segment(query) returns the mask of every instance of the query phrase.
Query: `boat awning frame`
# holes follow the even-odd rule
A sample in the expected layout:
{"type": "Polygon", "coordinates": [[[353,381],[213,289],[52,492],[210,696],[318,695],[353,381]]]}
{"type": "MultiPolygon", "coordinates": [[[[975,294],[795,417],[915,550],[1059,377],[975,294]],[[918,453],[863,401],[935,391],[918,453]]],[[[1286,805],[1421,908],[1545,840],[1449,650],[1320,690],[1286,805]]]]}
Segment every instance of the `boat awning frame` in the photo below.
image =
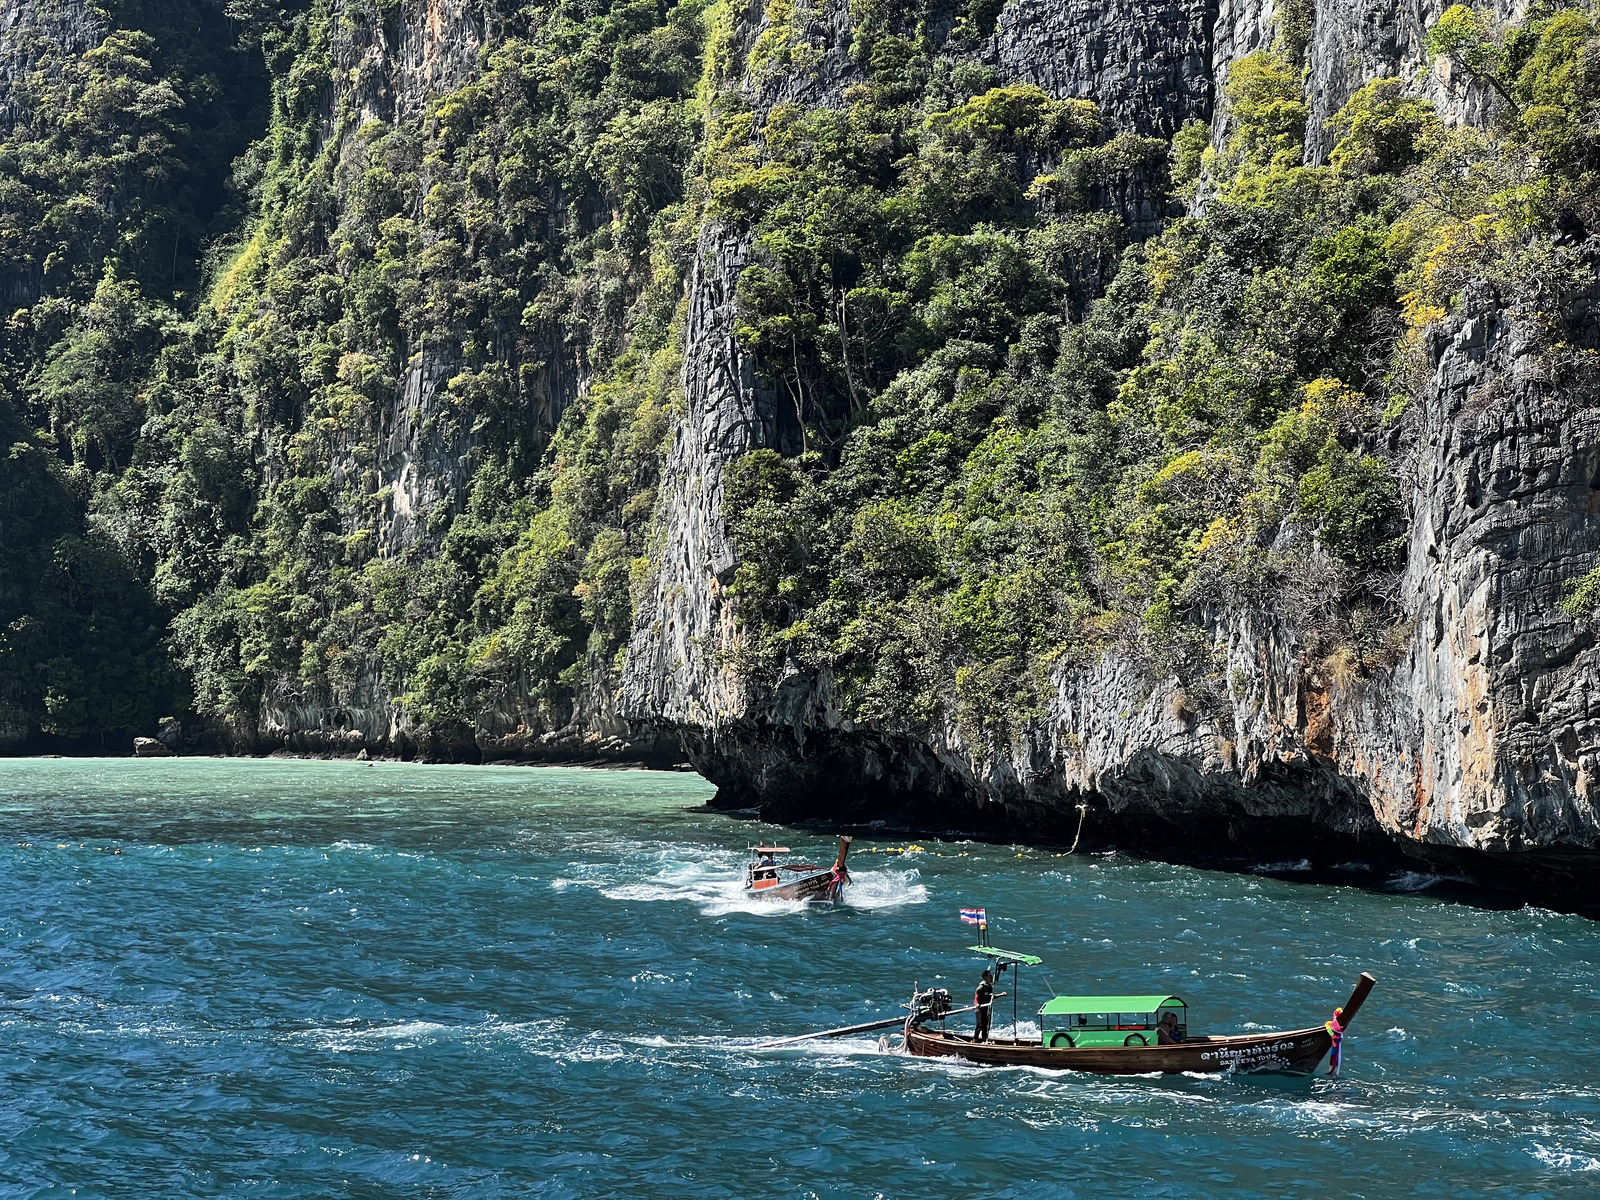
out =
{"type": "Polygon", "coordinates": [[[1187,1009],[1187,1004],[1179,996],[1155,995],[1071,996],[1057,996],[1046,1002],[1039,1011],[1041,1016],[1113,1013],[1153,1013],[1164,1007],[1187,1009]]]}
{"type": "Polygon", "coordinates": [[[989,946],[972,946],[967,948],[975,953],[999,960],[1033,966],[1042,964],[1042,958],[1023,953],[1011,951],[989,946]]]}

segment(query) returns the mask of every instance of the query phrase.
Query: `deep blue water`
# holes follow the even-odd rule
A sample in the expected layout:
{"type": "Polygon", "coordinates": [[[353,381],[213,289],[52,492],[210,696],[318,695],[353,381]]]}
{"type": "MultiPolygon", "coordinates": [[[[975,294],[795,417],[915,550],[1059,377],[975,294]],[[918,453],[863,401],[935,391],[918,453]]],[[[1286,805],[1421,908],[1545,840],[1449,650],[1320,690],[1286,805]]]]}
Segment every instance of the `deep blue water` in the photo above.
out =
{"type": "Polygon", "coordinates": [[[831,838],[686,811],[711,790],[693,775],[272,761],[107,760],[0,763],[0,1194],[7,1196],[495,1197],[512,1196],[1558,1196],[1600,1194],[1599,924],[1532,908],[1496,912],[1438,900],[991,845],[858,840],[851,903],[808,910],[740,905],[742,847],[763,832],[826,862],[831,838]],[[1024,977],[1023,1016],[1048,990],[1175,991],[1190,1001],[1193,1027],[1219,1032],[1320,1022],[1366,968],[1381,982],[1351,1031],[1341,1079],[1060,1077],[1026,1070],[986,1071],[883,1053],[874,1035],[781,1051],[758,1050],[763,1037],[892,1015],[915,979],[969,993],[978,967],[956,909],[986,905],[995,942],[1042,954],[1047,964],[1024,977]]]}

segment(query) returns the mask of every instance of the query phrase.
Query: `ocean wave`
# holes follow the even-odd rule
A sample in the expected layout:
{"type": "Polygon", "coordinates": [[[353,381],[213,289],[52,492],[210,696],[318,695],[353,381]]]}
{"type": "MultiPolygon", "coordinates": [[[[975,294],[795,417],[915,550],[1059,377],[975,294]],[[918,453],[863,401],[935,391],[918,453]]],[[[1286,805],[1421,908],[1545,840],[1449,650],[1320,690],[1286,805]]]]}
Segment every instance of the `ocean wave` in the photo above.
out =
{"type": "Polygon", "coordinates": [[[424,1020],[411,1020],[388,1024],[344,1030],[320,1029],[308,1032],[307,1036],[319,1042],[324,1049],[335,1052],[348,1051],[380,1043],[394,1049],[409,1049],[421,1044],[431,1044],[441,1039],[454,1037],[462,1027],[424,1020]]]}
{"type": "Polygon", "coordinates": [[[1562,1171],[1589,1172],[1600,1171],[1600,1159],[1592,1155],[1549,1147],[1535,1143],[1531,1150],[1532,1156],[1543,1165],[1552,1169],[1562,1171]]]}
{"type": "Polygon", "coordinates": [[[594,1058],[620,1056],[616,1038],[598,1032],[573,1036],[565,1018],[537,1019],[525,1022],[506,1021],[496,1017],[476,1022],[455,1023],[416,1018],[389,1022],[324,1025],[293,1031],[284,1036],[284,1041],[309,1043],[328,1053],[347,1054],[408,1050],[443,1044],[512,1044],[521,1051],[548,1057],[594,1058]],[[611,1046],[611,1053],[603,1052],[606,1045],[611,1046]]]}
{"type": "Polygon", "coordinates": [[[599,887],[600,894],[612,900],[652,902],[690,902],[698,905],[706,916],[719,916],[738,913],[762,916],[772,916],[805,911],[808,906],[805,902],[761,899],[746,894],[741,881],[710,877],[669,869],[652,879],[633,883],[599,887]]]}

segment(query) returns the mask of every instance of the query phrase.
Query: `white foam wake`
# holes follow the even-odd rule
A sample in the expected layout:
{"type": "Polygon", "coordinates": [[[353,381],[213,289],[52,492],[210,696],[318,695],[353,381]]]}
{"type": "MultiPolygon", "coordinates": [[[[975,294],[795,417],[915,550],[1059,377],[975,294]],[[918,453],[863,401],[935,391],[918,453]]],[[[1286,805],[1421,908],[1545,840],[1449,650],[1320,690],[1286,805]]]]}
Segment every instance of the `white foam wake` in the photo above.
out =
{"type": "MultiPolygon", "coordinates": [[[[744,888],[745,857],[739,852],[679,844],[652,847],[634,855],[621,855],[610,863],[570,863],[568,875],[552,881],[552,888],[591,887],[609,899],[636,902],[676,901],[696,904],[708,917],[739,913],[766,916],[778,916],[802,912],[814,907],[804,902],[767,899],[751,895],[744,888]]],[[[853,870],[842,904],[859,909],[883,909],[927,902],[928,893],[916,869],[853,870]]]]}
{"type": "Polygon", "coordinates": [[[864,909],[883,909],[927,902],[928,896],[927,887],[921,881],[917,869],[861,872],[851,871],[852,883],[844,892],[844,903],[852,907],[864,909]]]}

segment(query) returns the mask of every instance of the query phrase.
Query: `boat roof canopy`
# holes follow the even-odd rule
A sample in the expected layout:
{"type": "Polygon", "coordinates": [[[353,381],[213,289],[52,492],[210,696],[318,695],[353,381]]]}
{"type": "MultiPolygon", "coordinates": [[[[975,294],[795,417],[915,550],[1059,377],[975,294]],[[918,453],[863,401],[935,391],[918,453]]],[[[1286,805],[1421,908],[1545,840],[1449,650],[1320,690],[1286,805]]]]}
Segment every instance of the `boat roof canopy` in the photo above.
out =
{"type": "Polygon", "coordinates": [[[976,953],[999,960],[1013,961],[1027,965],[1040,965],[1043,960],[1035,956],[988,946],[973,946],[967,948],[976,953]]]}
{"type": "Polygon", "coordinates": [[[765,844],[750,848],[752,852],[763,854],[786,854],[791,853],[790,848],[778,846],[769,846],[765,844]]]}
{"type": "Polygon", "coordinates": [[[1041,1016],[1093,1013],[1152,1013],[1164,1007],[1186,1008],[1185,1002],[1179,997],[1167,995],[1122,995],[1118,996],[1057,996],[1047,1002],[1039,1011],[1041,1016]]]}

